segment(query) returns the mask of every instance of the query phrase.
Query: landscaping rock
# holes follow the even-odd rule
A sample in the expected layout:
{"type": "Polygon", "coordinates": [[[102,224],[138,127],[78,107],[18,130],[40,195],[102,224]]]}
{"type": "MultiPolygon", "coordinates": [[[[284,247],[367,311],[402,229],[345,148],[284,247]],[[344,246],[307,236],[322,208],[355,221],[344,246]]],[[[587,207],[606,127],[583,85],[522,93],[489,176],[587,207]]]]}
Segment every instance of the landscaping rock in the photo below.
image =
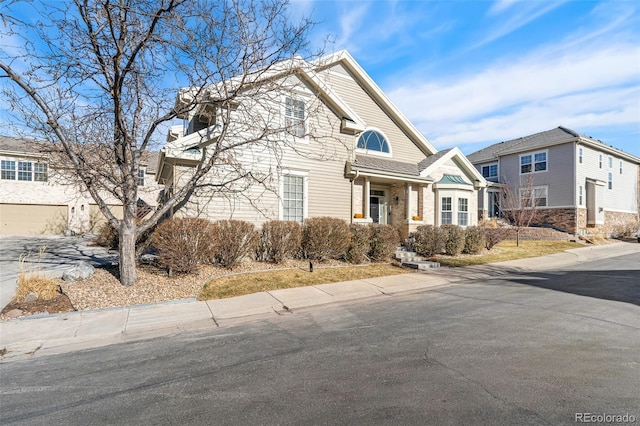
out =
{"type": "Polygon", "coordinates": [[[19,317],[23,315],[24,312],[22,310],[18,309],[13,309],[9,311],[3,314],[6,319],[14,319],[19,317]]]}
{"type": "Polygon", "coordinates": [[[91,277],[95,273],[95,268],[90,264],[86,262],[81,262],[72,268],[64,272],[62,278],[65,281],[74,281],[91,277]]]}
{"type": "Polygon", "coordinates": [[[148,264],[156,264],[158,259],[158,256],[153,254],[144,254],[140,257],[140,261],[143,263],[148,264]]]}
{"type": "Polygon", "coordinates": [[[24,302],[32,302],[37,300],[38,298],[38,294],[33,292],[28,294],[24,297],[24,302]]]}

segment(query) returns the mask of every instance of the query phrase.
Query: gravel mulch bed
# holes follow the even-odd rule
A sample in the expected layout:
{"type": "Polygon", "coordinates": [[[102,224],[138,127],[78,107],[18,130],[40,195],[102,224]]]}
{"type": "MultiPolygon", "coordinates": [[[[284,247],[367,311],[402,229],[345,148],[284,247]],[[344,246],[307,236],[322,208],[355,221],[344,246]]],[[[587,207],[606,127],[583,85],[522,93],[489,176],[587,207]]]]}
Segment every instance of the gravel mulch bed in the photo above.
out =
{"type": "MultiPolygon", "coordinates": [[[[117,268],[97,269],[94,275],[89,279],[72,282],[61,282],[61,287],[63,291],[69,298],[76,310],[86,310],[155,303],[176,300],[197,298],[204,285],[211,280],[218,277],[231,274],[254,272],[265,270],[300,268],[308,271],[309,261],[298,260],[288,260],[278,265],[267,263],[250,261],[244,262],[236,268],[229,270],[209,265],[202,265],[197,272],[193,274],[169,277],[164,270],[148,265],[141,265],[138,269],[138,282],[132,286],[122,286],[117,279],[117,268]]],[[[342,262],[330,261],[315,265],[315,267],[348,266],[342,262]]]]}

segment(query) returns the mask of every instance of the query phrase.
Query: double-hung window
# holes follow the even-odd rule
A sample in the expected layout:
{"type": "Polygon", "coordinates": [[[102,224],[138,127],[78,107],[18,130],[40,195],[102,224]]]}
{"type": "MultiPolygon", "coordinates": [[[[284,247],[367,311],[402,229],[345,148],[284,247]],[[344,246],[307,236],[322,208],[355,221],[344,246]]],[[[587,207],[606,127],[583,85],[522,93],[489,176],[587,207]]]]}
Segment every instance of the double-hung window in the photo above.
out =
{"type": "Polygon", "coordinates": [[[145,184],[145,169],[140,168],[138,172],[138,178],[137,185],[140,186],[144,186],[145,184]]]}
{"type": "Polygon", "coordinates": [[[484,178],[490,178],[497,177],[498,173],[498,165],[496,164],[492,164],[490,165],[482,166],[482,174],[484,178]]]}
{"type": "Polygon", "coordinates": [[[288,96],[285,101],[285,125],[289,133],[297,137],[304,137],[306,133],[305,126],[305,104],[303,100],[295,99],[288,96]]]}
{"type": "Polygon", "coordinates": [[[583,161],[583,149],[581,146],[578,150],[578,161],[581,165],[583,161]]]}
{"type": "Polygon", "coordinates": [[[533,188],[533,191],[527,188],[520,188],[520,202],[522,207],[534,208],[537,207],[547,207],[548,190],[547,186],[538,186],[533,188]]]}
{"type": "Polygon", "coordinates": [[[6,180],[16,180],[16,162],[11,160],[1,160],[1,179],[6,180]]]}
{"type": "Polygon", "coordinates": [[[458,225],[461,226],[468,226],[469,222],[468,203],[468,199],[466,198],[458,198],[458,225]]]}
{"type": "Polygon", "coordinates": [[[29,161],[1,160],[0,165],[0,179],[5,180],[31,181],[42,182],[47,182],[48,178],[48,165],[45,163],[40,163],[29,161]]]}
{"type": "Polygon", "coordinates": [[[442,200],[441,213],[441,224],[452,224],[452,197],[442,197],[441,202],[442,200]]]}
{"type": "Polygon", "coordinates": [[[611,190],[612,190],[613,184],[613,173],[609,172],[608,175],[608,189],[611,190]]]}
{"type": "Polygon", "coordinates": [[[302,222],[304,219],[304,181],[305,177],[297,175],[285,175],[283,178],[283,192],[282,196],[283,204],[283,220],[288,221],[293,221],[302,222]]]}
{"type": "Polygon", "coordinates": [[[523,174],[534,172],[541,172],[547,170],[547,151],[537,152],[537,153],[522,155],[520,157],[520,173],[523,174]]]}

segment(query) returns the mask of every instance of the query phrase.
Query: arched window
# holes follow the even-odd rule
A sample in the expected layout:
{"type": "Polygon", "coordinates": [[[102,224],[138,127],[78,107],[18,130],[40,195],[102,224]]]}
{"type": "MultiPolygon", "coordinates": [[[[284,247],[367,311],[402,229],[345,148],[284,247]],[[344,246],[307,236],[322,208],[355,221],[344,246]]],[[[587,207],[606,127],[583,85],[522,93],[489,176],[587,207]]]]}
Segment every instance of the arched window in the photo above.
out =
{"type": "Polygon", "coordinates": [[[372,151],[376,151],[384,153],[390,153],[390,149],[389,144],[387,140],[380,132],[373,130],[367,130],[360,135],[357,141],[356,148],[372,151]]]}

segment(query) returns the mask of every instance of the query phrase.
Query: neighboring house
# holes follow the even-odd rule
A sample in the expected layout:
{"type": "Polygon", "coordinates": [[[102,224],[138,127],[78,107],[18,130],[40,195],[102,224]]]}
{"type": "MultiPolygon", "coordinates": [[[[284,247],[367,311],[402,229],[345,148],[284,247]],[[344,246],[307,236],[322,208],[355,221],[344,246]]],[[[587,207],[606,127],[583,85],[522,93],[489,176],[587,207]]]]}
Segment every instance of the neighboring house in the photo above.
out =
{"type": "MultiPolygon", "coordinates": [[[[323,216],[337,217],[353,223],[380,223],[395,225],[405,237],[420,224],[477,225],[477,191],[486,185],[485,179],[456,147],[439,153],[411,122],[404,116],[360,66],[345,50],[310,63],[305,62],[298,67],[294,76],[287,76],[288,88],[268,95],[272,105],[260,107],[269,110],[268,116],[287,125],[287,131],[271,137],[278,150],[270,150],[263,146],[246,147],[229,156],[229,164],[239,161],[255,175],[262,176],[261,183],[238,187],[236,193],[196,191],[186,204],[172,214],[186,216],[202,216],[213,220],[233,218],[250,221],[258,226],[266,220],[273,219],[302,221],[307,218],[323,216]]],[[[167,143],[161,152],[157,177],[168,195],[187,178],[201,154],[200,149],[215,142],[221,112],[210,104],[183,116],[187,126],[171,128],[167,143]]],[[[240,101],[233,116],[239,126],[266,118],[247,119],[240,101]]],[[[219,174],[230,166],[222,163],[209,180],[213,187],[219,174]]],[[[255,99],[247,98],[246,102],[254,109],[255,99]]]]}
{"type": "MultiPolygon", "coordinates": [[[[4,136],[0,136],[0,235],[59,234],[69,231],[80,233],[94,230],[99,223],[105,220],[95,202],[87,193],[80,190],[62,171],[57,169],[50,164],[50,156],[44,153],[42,148],[46,145],[28,140],[4,136]]],[[[155,206],[160,189],[154,176],[157,168],[158,152],[151,152],[144,155],[139,180],[139,197],[151,207],[155,206]]],[[[122,217],[121,205],[112,196],[107,203],[117,217],[122,217]]]]}
{"type": "MultiPolygon", "coordinates": [[[[534,224],[552,227],[569,233],[580,234],[602,233],[609,234],[621,226],[638,221],[640,209],[640,158],[634,156],[597,140],[563,127],[559,127],[547,131],[492,145],[469,155],[469,159],[488,181],[510,185],[513,191],[524,191],[530,178],[534,187],[535,201],[539,212],[534,224]]],[[[501,197],[499,185],[490,185],[488,189],[481,192],[479,202],[483,217],[493,217],[498,214],[501,197]]]]}

